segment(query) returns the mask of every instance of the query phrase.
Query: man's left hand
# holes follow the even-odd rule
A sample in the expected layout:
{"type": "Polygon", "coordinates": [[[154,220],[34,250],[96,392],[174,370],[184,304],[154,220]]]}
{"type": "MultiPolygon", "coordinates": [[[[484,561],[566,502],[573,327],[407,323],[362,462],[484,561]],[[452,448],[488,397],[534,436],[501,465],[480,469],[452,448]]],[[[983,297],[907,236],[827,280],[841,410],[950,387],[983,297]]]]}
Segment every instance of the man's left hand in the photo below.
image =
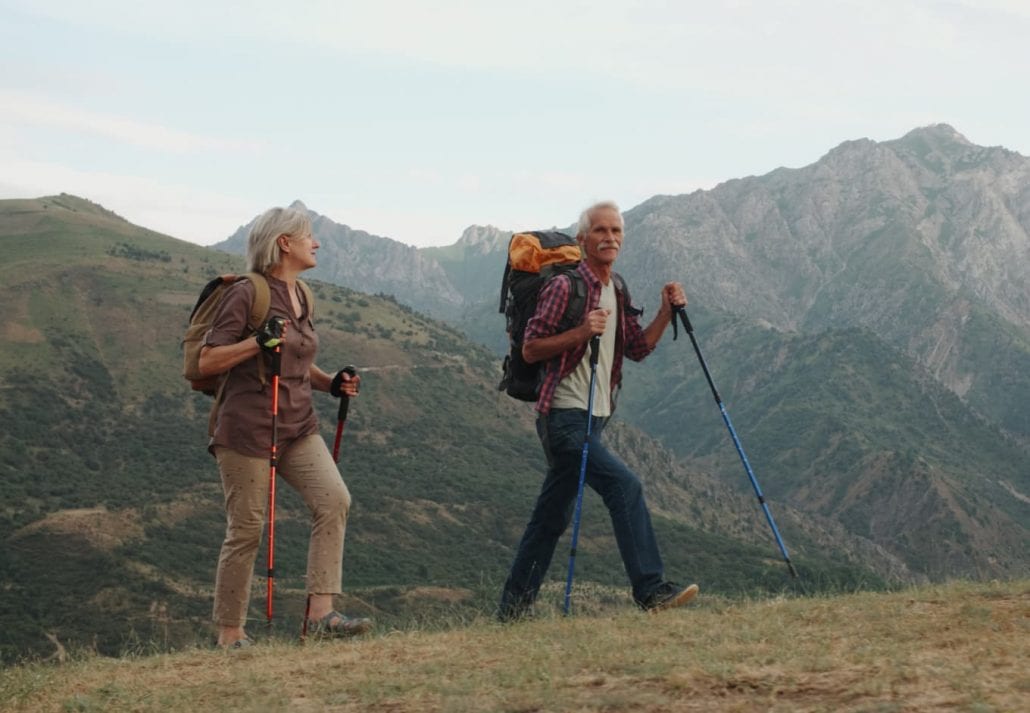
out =
{"type": "Polygon", "coordinates": [[[678,282],[671,282],[664,285],[661,295],[662,305],[662,311],[667,312],[671,315],[673,309],[687,306],[687,299],[682,284],[678,282]]]}

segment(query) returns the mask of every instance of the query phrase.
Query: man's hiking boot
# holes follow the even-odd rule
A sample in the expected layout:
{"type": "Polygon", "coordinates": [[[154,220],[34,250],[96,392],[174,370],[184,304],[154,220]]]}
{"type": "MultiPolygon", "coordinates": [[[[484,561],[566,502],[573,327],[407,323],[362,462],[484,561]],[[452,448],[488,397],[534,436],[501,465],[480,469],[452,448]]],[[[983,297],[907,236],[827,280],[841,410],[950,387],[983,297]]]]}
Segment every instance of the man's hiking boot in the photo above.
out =
{"type": "Polygon", "coordinates": [[[533,602],[531,597],[515,595],[506,591],[502,593],[502,597],[496,613],[497,620],[502,623],[513,623],[526,620],[532,617],[533,602]]]}
{"type": "Polygon", "coordinates": [[[502,606],[497,609],[497,620],[501,623],[514,623],[527,620],[532,617],[532,605],[512,605],[510,606],[502,606]]]}
{"type": "Polygon", "coordinates": [[[697,595],[699,591],[698,585],[694,584],[687,586],[680,585],[670,581],[663,581],[644,601],[638,601],[639,606],[647,612],[658,612],[663,610],[680,606],[687,603],[697,595]]]}

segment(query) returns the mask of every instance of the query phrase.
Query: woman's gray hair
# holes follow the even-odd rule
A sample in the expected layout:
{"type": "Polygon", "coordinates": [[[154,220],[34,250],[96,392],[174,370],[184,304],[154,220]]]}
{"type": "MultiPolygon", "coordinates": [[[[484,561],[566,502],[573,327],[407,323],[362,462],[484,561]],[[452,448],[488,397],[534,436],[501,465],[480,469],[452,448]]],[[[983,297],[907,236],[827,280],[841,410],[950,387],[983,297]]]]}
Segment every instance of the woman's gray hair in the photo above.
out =
{"type": "Polygon", "coordinates": [[[577,227],[577,238],[588,233],[592,226],[592,220],[594,213],[599,210],[608,209],[614,210],[619,216],[621,225],[623,221],[619,207],[614,201],[608,200],[604,200],[596,203],[585,209],[580,215],[577,227]]]}
{"type": "Polygon", "coordinates": [[[265,274],[282,261],[278,238],[283,235],[291,237],[302,235],[311,230],[311,221],[305,212],[290,208],[275,207],[268,210],[257,218],[249,234],[247,255],[250,271],[265,274]]]}

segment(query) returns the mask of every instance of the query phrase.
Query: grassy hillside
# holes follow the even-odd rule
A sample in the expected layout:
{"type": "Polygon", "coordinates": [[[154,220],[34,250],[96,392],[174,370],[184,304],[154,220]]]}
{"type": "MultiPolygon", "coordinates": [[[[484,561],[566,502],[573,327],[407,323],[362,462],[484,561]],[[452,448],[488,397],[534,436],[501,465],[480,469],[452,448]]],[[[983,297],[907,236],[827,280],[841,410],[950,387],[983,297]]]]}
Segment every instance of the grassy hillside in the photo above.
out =
{"type": "MultiPolygon", "coordinates": [[[[954,576],[1020,576],[1030,570],[1030,480],[1024,451],[920,370],[910,359],[860,328],[809,335],[789,335],[697,310],[695,327],[703,354],[764,491],[772,498],[838,521],[852,532],[877,542],[916,570],[938,580],[954,576]]],[[[623,398],[626,417],[685,457],[702,459],[727,480],[747,487],[746,477],[688,339],[663,345],[650,367],[631,370],[632,387],[623,398]]]]}
{"type": "MultiPolygon", "coordinates": [[[[224,528],[216,467],[205,449],[209,398],[191,393],[180,375],[179,339],[198,290],[214,274],[241,271],[239,259],[138,228],[86,200],[62,196],[31,201],[0,201],[0,244],[7,258],[0,266],[0,300],[5,316],[0,361],[0,587],[0,662],[52,652],[55,643],[116,655],[137,640],[172,649],[207,640],[213,571],[224,528]]],[[[429,621],[441,611],[460,610],[463,617],[488,615],[539,485],[543,463],[528,407],[496,395],[496,357],[466,341],[458,332],[387,299],[315,282],[321,365],[328,369],[356,363],[363,376],[362,394],[351,406],[340,467],[355,500],[348,532],[344,573],[349,607],[391,622],[429,621]]],[[[740,500],[713,479],[674,465],[672,457],[638,434],[631,455],[645,481],[656,483],[656,523],[670,575],[698,580],[708,592],[782,591],[791,586],[751,502],[740,500]]],[[[889,575],[862,543],[784,511],[805,589],[883,587],[889,575]]],[[[300,615],[307,532],[306,511],[289,488],[282,487],[277,516],[277,626],[292,631],[300,615]]],[[[624,587],[624,577],[600,500],[588,495],[577,572],[578,580],[624,587]]],[[[332,438],[336,402],[318,394],[324,436],[332,438]]],[[[263,620],[263,579],[255,584],[253,618],[263,620]]],[[[562,543],[552,577],[562,579],[562,543]]]]}
{"type": "Polygon", "coordinates": [[[702,595],[693,606],[655,616],[602,610],[569,618],[551,616],[516,626],[502,626],[479,620],[446,631],[382,630],[362,641],[322,642],[263,641],[249,651],[235,655],[209,649],[115,660],[68,654],[61,664],[34,664],[0,671],[0,707],[12,711],[287,711],[617,711],[1016,711],[1030,709],[1030,678],[1025,665],[1030,655],[1030,581],[1002,584],[950,584],[883,594],[862,593],[811,598],[729,599],[702,595]]]}

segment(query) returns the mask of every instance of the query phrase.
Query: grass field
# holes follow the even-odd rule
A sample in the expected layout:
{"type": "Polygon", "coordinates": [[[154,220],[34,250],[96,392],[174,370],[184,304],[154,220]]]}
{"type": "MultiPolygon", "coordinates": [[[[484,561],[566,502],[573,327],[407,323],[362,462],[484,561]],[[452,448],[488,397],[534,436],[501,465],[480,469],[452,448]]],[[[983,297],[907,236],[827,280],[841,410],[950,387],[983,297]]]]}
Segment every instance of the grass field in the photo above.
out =
{"type": "Polygon", "coordinates": [[[116,659],[88,656],[65,662],[29,664],[0,671],[0,708],[13,711],[461,711],[937,711],[1026,711],[1030,703],[1030,581],[982,584],[958,583],[887,593],[863,593],[821,597],[732,601],[702,595],[689,607],[652,616],[624,607],[565,618],[549,613],[519,625],[499,625],[484,619],[442,631],[380,631],[360,641],[308,642],[265,641],[244,652],[228,653],[212,649],[116,659]]]}

